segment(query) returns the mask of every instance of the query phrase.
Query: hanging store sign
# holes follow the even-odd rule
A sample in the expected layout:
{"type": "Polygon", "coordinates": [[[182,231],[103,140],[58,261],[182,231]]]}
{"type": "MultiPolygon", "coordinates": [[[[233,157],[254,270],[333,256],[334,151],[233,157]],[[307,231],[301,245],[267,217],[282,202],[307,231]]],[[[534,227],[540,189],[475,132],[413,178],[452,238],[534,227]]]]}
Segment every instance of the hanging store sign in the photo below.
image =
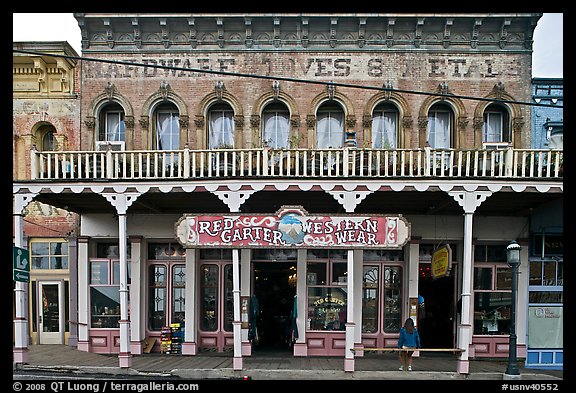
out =
{"type": "Polygon", "coordinates": [[[184,247],[253,248],[295,247],[308,248],[319,247],[342,248],[380,248],[393,249],[400,248],[410,239],[410,225],[402,216],[374,215],[367,216],[345,215],[319,216],[309,215],[301,206],[285,206],[273,215],[248,214],[202,215],[183,215],[175,225],[176,238],[184,247]]]}
{"type": "Polygon", "coordinates": [[[449,275],[452,264],[452,253],[451,249],[449,245],[445,245],[437,249],[433,254],[431,264],[433,278],[438,278],[443,277],[449,275]]]}

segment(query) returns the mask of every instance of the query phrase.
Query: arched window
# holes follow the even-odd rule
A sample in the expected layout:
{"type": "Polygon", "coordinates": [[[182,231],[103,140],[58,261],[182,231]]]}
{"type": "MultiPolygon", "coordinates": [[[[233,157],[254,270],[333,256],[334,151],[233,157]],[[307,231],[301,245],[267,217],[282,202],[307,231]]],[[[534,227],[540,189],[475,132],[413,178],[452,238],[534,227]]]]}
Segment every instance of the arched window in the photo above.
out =
{"type": "Polygon", "coordinates": [[[373,110],[372,127],[372,148],[377,149],[395,149],[398,145],[398,111],[393,105],[387,104],[380,104],[373,110]]]}
{"type": "Polygon", "coordinates": [[[262,119],[263,130],[262,131],[262,141],[263,145],[276,149],[287,148],[289,143],[290,119],[290,114],[286,106],[281,103],[274,103],[267,105],[263,112],[262,119]]]}
{"type": "Polygon", "coordinates": [[[317,110],[317,125],[316,129],[317,135],[317,148],[339,148],[343,146],[344,140],[344,113],[342,109],[338,104],[332,103],[325,103],[317,110]]]}
{"type": "Polygon", "coordinates": [[[230,105],[223,103],[221,104],[216,104],[210,108],[208,115],[209,121],[208,147],[211,149],[224,148],[234,148],[234,113],[230,105]]]}
{"type": "Polygon", "coordinates": [[[179,113],[176,107],[172,104],[162,104],[157,107],[154,115],[155,117],[155,128],[153,134],[152,146],[157,150],[178,150],[180,147],[180,134],[179,113]]]}
{"type": "Polygon", "coordinates": [[[483,143],[507,143],[511,142],[511,137],[508,112],[502,107],[500,105],[490,104],[486,109],[483,116],[484,120],[482,138],[483,143]]]}
{"type": "Polygon", "coordinates": [[[51,125],[44,125],[39,128],[37,133],[40,143],[39,150],[44,151],[52,151],[56,150],[56,141],[55,137],[56,129],[51,125]]]}
{"type": "Polygon", "coordinates": [[[442,149],[446,149],[452,147],[452,124],[453,114],[450,108],[445,105],[437,104],[431,107],[428,114],[427,137],[427,141],[431,148],[442,149]]]}
{"type": "Polygon", "coordinates": [[[125,129],[124,116],[125,116],[123,108],[118,103],[114,103],[107,105],[101,110],[99,120],[99,132],[98,141],[103,142],[118,142],[118,145],[122,145],[125,141],[125,129]]]}

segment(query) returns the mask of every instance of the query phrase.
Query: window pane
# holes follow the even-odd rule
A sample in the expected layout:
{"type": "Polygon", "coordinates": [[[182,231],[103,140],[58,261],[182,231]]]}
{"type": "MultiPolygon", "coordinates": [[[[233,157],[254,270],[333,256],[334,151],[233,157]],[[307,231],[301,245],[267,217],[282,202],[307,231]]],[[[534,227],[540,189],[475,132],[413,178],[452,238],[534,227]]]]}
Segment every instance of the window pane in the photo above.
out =
{"type": "Polygon", "coordinates": [[[234,114],[233,111],[228,111],[216,110],[209,113],[209,148],[211,149],[227,147],[234,147],[234,125],[233,118],[234,114]]]}
{"type": "Polygon", "coordinates": [[[502,113],[494,112],[486,112],[484,116],[483,135],[483,142],[503,142],[502,133],[502,113]]]}
{"type": "Polygon", "coordinates": [[[308,309],[307,330],[315,330],[332,331],[345,330],[347,297],[344,288],[332,287],[310,287],[308,290],[308,309]]]}
{"type": "Polygon", "coordinates": [[[329,111],[325,112],[318,112],[317,117],[317,148],[338,148],[343,146],[344,139],[343,120],[343,113],[340,111],[329,111]]]}
{"type": "Polygon", "coordinates": [[[204,331],[216,331],[217,327],[218,303],[218,265],[202,265],[201,269],[200,288],[200,329],[204,331]]]}
{"type": "Polygon", "coordinates": [[[552,286],[553,286],[557,285],[556,280],[556,262],[554,261],[545,261],[544,264],[544,274],[543,285],[552,286]]]}
{"type": "Polygon", "coordinates": [[[474,270],[474,290],[492,290],[492,284],[493,280],[492,273],[492,268],[480,268],[476,267],[474,270]]]}
{"type": "Polygon", "coordinates": [[[224,307],[224,331],[232,331],[232,323],[234,318],[233,309],[233,295],[232,291],[233,287],[232,272],[232,265],[226,265],[224,268],[225,281],[224,284],[224,300],[225,298],[224,307]]]}
{"type": "Polygon", "coordinates": [[[332,284],[335,285],[345,285],[347,282],[347,263],[332,263],[332,284]]]}
{"type": "Polygon", "coordinates": [[[91,328],[119,328],[120,310],[120,301],[119,286],[91,286],[90,291],[91,319],[91,328]]]}
{"type": "Polygon", "coordinates": [[[179,287],[173,287],[172,298],[172,314],[171,323],[183,323],[185,318],[185,288],[179,287]]]}
{"type": "Polygon", "coordinates": [[[482,293],[476,292],[474,295],[474,334],[491,335],[502,335],[509,334],[510,320],[510,316],[511,292],[486,292],[482,293]]]}
{"type": "Polygon", "coordinates": [[[563,292],[561,291],[530,291],[529,296],[529,303],[563,303],[563,292]]]}
{"type": "Polygon", "coordinates": [[[32,263],[31,268],[34,269],[49,269],[49,258],[47,257],[34,257],[33,255],[32,259],[32,263]]]}
{"type": "Polygon", "coordinates": [[[179,136],[180,132],[179,121],[178,122],[179,116],[177,112],[159,112],[157,115],[156,140],[156,150],[175,150],[179,149],[179,136]]]}
{"type": "Polygon", "coordinates": [[[105,141],[125,141],[125,132],[124,113],[122,112],[112,111],[114,112],[106,112],[106,132],[105,141]]]}
{"type": "Polygon", "coordinates": [[[428,142],[431,148],[450,148],[450,114],[446,111],[430,111],[428,119],[428,142]]]}
{"type": "Polygon", "coordinates": [[[90,267],[91,265],[91,279],[90,284],[110,284],[108,279],[109,275],[108,268],[108,261],[92,261],[90,267]]]}
{"type": "Polygon", "coordinates": [[[542,261],[530,261],[529,276],[529,285],[542,285],[542,261]]]}
{"type": "Polygon", "coordinates": [[[496,289],[498,290],[511,289],[512,275],[512,269],[508,267],[504,268],[505,267],[500,267],[496,268],[496,289]]]}
{"type": "Polygon", "coordinates": [[[392,111],[375,111],[373,116],[372,127],[372,147],[378,149],[396,149],[397,131],[397,113],[392,111]]]}
{"type": "Polygon", "coordinates": [[[487,248],[487,261],[492,262],[506,262],[507,258],[506,245],[488,245],[487,248]]]}
{"type": "Polygon", "coordinates": [[[401,284],[402,271],[401,267],[384,267],[384,296],[385,300],[384,317],[384,333],[398,333],[403,323],[401,318],[402,290],[402,282],[401,284]]]}
{"type": "Polygon", "coordinates": [[[378,266],[364,266],[363,281],[362,319],[362,333],[375,333],[378,329],[378,304],[379,274],[379,270],[378,266]]]}
{"type": "Polygon", "coordinates": [[[307,285],[326,285],[327,279],[327,273],[326,271],[327,267],[327,263],[323,262],[307,262],[307,285]]]}
{"type": "Polygon", "coordinates": [[[289,120],[289,112],[280,111],[273,112],[265,112],[263,116],[264,131],[263,134],[263,145],[276,149],[288,147],[290,125],[289,120]]]}
{"type": "Polygon", "coordinates": [[[150,330],[159,331],[166,323],[166,297],[167,293],[166,282],[166,266],[162,265],[150,265],[148,270],[149,274],[148,280],[149,284],[148,293],[148,317],[150,330]]]}

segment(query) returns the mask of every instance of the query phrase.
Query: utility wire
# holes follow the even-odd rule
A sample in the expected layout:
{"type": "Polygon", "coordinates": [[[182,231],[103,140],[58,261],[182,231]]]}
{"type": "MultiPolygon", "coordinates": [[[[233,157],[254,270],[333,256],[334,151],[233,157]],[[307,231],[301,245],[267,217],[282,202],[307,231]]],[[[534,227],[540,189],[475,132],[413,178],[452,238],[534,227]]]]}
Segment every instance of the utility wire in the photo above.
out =
{"type": "Polygon", "coordinates": [[[469,100],[504,103],[533,106],[563,108],[563,105],[508,100],[493,98],[477,97],[461,95],[418,91],[398,89],[386,87],[369,86],[335,82],[332,81],[328,82],[295,78],[279,76],[271,76],[248,74],[236,72],[189,68],[165,65],[144,64],[140,63],[118,60],[101,59],[78,56],[74,56],[41,52],[12,49],[14,53],[47,56],[83,61],[87,61],[142,67],[173,70],[178,71],[203,73],[248,78],[263,79],[301,83],[346,87],[351,88],[371,90],[394,92],[409,94],[423,95],[450,98],[456,98],[469,100]]]}

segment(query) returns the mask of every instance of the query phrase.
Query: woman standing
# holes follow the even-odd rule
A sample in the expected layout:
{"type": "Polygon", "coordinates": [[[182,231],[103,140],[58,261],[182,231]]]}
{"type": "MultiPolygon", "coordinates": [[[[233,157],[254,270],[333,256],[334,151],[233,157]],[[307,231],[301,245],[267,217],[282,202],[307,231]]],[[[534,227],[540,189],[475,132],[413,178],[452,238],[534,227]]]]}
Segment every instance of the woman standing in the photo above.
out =
{"type": "MultiPolygon", "coordinates": [[[[407,318],[403,326],[400,330],[400,334],[398,344],[398,349],[416,349],[420,348],[420,337],[418,332],[414,325],[412,318],[407,318]]],[[[408,371],[412,371],[412,356],[414,351],[400,351],[399,354],[401,364],[400,371],[404,371],[404,367],[408,366],[408,371]]]]}

